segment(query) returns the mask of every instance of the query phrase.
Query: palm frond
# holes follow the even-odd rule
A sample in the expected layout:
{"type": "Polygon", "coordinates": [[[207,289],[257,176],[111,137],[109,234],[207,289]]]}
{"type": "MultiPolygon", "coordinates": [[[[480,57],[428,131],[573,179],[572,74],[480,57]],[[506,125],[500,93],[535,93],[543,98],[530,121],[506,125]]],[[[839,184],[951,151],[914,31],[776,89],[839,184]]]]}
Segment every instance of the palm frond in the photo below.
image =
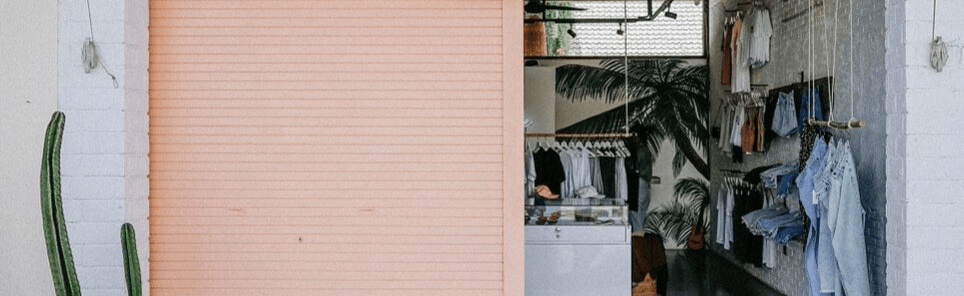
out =
{"type": "Polygon", "coordinates": [[[690,177],[678,180],[674,186],[674,194],[678,200],[689,200],[694,202],[690,204],[696,205],[696,207],[694,212],[699,211],[701,207],[705,207],[709,205],[710,201],[710,194],[708,185],[704,180],[690,177]]]}
{"type": "Polygon", "coordinates": [[[686,163],[686,157],[683,151],[681,150],[677,150],[674,157],[672,161],[672,165],[673,173],[674,177],[678,177],[686,163]]]}
{"type": "MultiPolygon", "coordinates": [[[[623,71],[620,67],[612,67],[608,68],[582,65],[570,64],[556,68],[556,92],[574,101],[583,101],[589,99],[594,99],[603,100],[608,103],[620,102],[626,100],[625,91],[625,77],[623,71]]],[[[641,94],[634,94],[632,89],[630,93],[630,98],[638,96],[641,94]]],[[[634,85],[639,82],[630,80],[630,85],[634,85]]]]}
{"type": "Polygon", "coordinates": [[[632,60],[627,63],[623,60],[613,59],[600,62],[599,66],[567,65],[557,68],[556,92],[572,101],[601,100],[611,103],[619,102],[626,98],[626,82],[628,73],[629,113],[630,121],[624,123],[634,129],[639,126],[645,126],[652,131],[645,140],[656,153],[661,141],[667,139],[673,142],[679,150],[692,149],[677,160],[682,159],[702,165],[697,167],[703,175],[708,174],[703,157],[691,151],[705,148],[709,137],[708,120],[710,104],[707,95],[709,75],[707,65],[691,66],[686,62],[679,60],[632,60]]]}
{"type": "Polygon", "coordinates": [[[695,216],[688,205],[678,201],[675,201],[668,206],[662,206],[651,212],[647,215],[645,230],[656,233],[667,239],[671,240],[680,245],[685,244],[691,232],[690,226],[697,224],[697,216],[695,216]]]}

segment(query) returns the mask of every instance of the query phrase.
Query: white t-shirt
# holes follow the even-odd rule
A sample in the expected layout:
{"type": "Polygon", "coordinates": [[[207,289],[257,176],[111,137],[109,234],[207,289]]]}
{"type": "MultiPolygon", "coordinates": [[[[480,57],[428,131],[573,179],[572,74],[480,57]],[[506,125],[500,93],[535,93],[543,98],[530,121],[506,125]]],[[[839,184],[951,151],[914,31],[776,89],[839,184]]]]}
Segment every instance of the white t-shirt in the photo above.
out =
{"type": "Polygon", "coordinates": [[[748,62],[752,37],[751,23],[754,22],[752,18],[741,20],[737,38],[734,39],[734,49],[732,65],[731,92],[735,93],[748,92],[751,90],[750,75],[750,70],[748,62]]]}
{"type": "Polygon", "coordinates": [[[770,18],[770,14],[768,10],[764,8],[756,8],[752,18],[752,25],[751,29],[752,33],[749,49],[748,63],[754,68],[758,68],[764,66],[769,60],[770,40],[773,34],[773,30],[770,18]]]}

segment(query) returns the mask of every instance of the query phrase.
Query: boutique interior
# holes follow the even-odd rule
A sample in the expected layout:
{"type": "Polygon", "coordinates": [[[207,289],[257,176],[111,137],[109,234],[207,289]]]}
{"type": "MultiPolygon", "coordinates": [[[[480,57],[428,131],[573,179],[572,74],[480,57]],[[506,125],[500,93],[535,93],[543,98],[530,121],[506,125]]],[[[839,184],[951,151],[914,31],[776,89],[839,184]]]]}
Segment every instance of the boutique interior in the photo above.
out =
{"type": "Polygon", "coordinates": [[[880,78],[884,45],[882,6],[855,0],[722,0],[562,1],[532,0],[525,3],[525,252],[525,295],[886,295],[885,261],[884,82],[880,78]]]}

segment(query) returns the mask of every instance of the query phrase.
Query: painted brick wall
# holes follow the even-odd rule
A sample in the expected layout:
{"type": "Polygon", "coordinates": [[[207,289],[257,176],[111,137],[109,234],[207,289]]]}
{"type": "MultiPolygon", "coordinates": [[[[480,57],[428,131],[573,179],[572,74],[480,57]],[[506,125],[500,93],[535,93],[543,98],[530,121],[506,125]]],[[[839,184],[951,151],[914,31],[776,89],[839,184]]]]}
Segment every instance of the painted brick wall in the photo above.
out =
{"type": "Polygon", "coordinates": [[[961,41],[964,36],[964,20],[960,16],[964,10],[959,1],[937,0],[936,33],[948,42],[950,57],[942,73],[938,73],[928,66],[929,48],[933,16],[933,1],[894,1],[896,6],[904,5],[905,18],[904,37],[905,54],[906,104],[906,145],[905,149],[906,173],[906,295],[952,295],[964,290],[964,253],[960,243],[939,243],[964,241],[964,200],[960,199],[964,188],[964,125],[960,115],[964,113],[964,101],[960,98],[964,90],[964,64],[961,41]]]}
{"type": "Polygon", "coordinates": [[[62,157],[64,209],[78,274],[84,295],[126,295],[119,234],[120,225],[125,222],[133,223],[137,232],[144,284],[148,278],[147,177],[147,1],[91,0],[90,5],[93,32],[101,58],[120,85],[116,89],[102,67],[85,74],[80,60],[82,43],[91,35],[91,25],[88,21],[87,2],[83,0],[61,0],[59,6],[59,93],[61,110],[67,114],[62,157]]]}
{"type": "MultiPolygon", "coordinates": [[[[841,135],[850,140],[854,153],[862,204],[867,214],[865,231],[872,295],[886,295],[886,195],[885,149],[886,145],[885,80],[884,51],[885,33],[884,19],[885,9],[883,3],[867,1],[854,1],[854,51],[855,117],[865,120],[867,128],[841,135]]],[[[851,107],[850,88],[850,48],[849,1],[827,0],[813,12],[813,42],[816,48],[812,61],[807,49],[810,38],[810,14],[804,13],[798,18],[782,21],[807,9],[808,1],[772,1],[763,1],[770,8],[774,34],[771,40],[771,60],[769,64],[752,72],[752,83],[780,87],[800,81],[800,71],[806,72],[806,79],[823,78],[833,71],[836,83],[837,101],[832,108],[836,119],[845,120],[850,117],[851,107]],[[839,5],[834,26],[834,1],[839,5]],[[828,69],[828,64],[832,66],[836,57],[836,70],[828,69]],[[837,38],[835,51],[833,44],[833,35],[837,38]],[[815,66],[811,72],[810,63],[815,66]]],[[[788,139],[776,139],[767,153],[744,157],[744,163],[735,163],[717,149],[711,147],[715,186],[721,178],[718,169],[734,169],[746,171],[759,166],[797,160],[800,147],[799,137],[795,136],[788,139]]],[[[801,295],[804,288],[801,244],[795,244],[787,254],[798,256],[788,260],[787,265],[772,270],[747,267],[748,271],[788,295],[801,295]]],[[[721,1],[721,5],[714,6],[711,12],[717,17],[711,17],[711,74],[711,96],[714,100],[714,113],[720,99],[728,88],[719,85],[719,53],[723,10],[733,8],[738,1],[721,1]]]]}
{"type": "Polygon", "coordinates": [[[886,167],[887,223],[886,278],[887,290],[890,295],[906,295],[906,248],[907,244],[906,213],[906,154],[907,140],[905,124],[906,120],[906,100],[905,55],[905,5],[904,0],[888,0],[887,5],[886,23],[887,27],[885,66],[887,70],[886,78],[886,101],[887,135],[886,152],[887,156],[886,167]]]}

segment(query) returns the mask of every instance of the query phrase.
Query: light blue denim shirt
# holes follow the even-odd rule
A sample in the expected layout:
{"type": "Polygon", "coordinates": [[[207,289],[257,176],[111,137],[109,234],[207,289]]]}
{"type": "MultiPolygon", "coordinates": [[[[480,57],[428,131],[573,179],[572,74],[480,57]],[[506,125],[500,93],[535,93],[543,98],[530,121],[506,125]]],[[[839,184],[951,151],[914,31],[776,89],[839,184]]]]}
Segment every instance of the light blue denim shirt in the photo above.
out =
{"type": "Polygon", "coordinates": [[[861,204],[854,162],[851,152],[849,142],[845,142],[838,148],[837,161],[832,171],[827,207],[828,214],[826,218],[832,234],[832,243],[835,256],[837,260],[844,291],[849,296],[857,296],[870,295],[869,280],[864,231],[864,222],[865,212],[861,204]]]}
{"type": "Polygon", "coordinates": [[[803,206],[804,211],[809,218],[811,223],[805,249],[805,264],[808,278],[809,290],[807,295],[814,296],[829,296],[833,293],[821,293],[821,285],[818,268],[818,257],[819,219],[817,209],[817,205],[813,203],[813,176],[822,164],[827,151],[827,146],[819,137],[814,140],[812,152],[805,166],[797,177],[796,182],[799,194],[799,198],[803,206]]]}
{"type": "Polygon", "coordinates": [[[836,258],[832,244],[832,233],[830,230],[831,226],[827,221],[830,184],[831,172],[837,161],[838,152],[837,151],[838,143],[832,139],[825,156],[822,162],[813,177],[813,194],[819,202],[817,206],[817,213],[819,218],[818,259],[818,267],[821,287],[820,291],[824,293],[834,293],[841,296],[843,291],[839,275],[838,263],[836,258]]]}

